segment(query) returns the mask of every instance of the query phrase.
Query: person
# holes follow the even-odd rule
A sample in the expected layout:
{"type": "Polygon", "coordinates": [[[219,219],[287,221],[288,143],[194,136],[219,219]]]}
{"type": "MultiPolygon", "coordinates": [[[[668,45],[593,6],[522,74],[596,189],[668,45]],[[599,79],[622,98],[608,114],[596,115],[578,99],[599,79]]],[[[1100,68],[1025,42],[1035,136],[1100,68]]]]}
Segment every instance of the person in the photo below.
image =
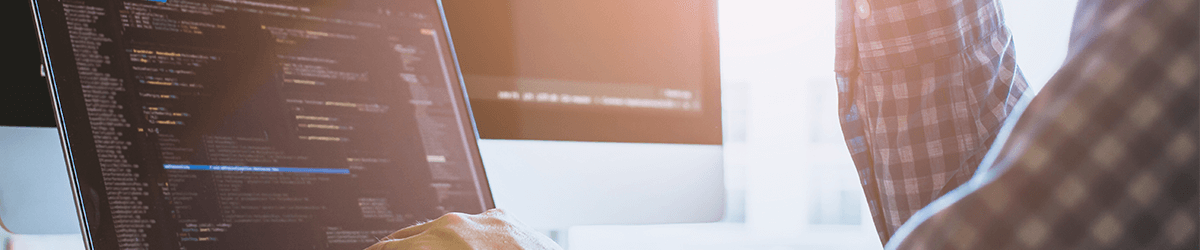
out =
{"type": "MultiPolygon", "coordinates": [[[[838,65],[843,129],[865,188],[876,188],[879,204],[872,205],[872,214],[887,249],[983,249],[1006,248],[1041,249],[1194,249],[1200,246],[1199,186],[1200,98],[1200,4],[1195,0],[1084,0],[1078,4],[1066,61],[1040,94],[1012,99],[1014,92],[1023,92],[1023,82],[1012,58],[1012,45],[995,2],[964,0],[941,6],[931,0],[902,1],[917,6],[914,10],[882,0],[850,0],[839,5],[838,65]],[[956,119],[966,115],[970,126],[963,135],[950,133],[958,144],[956,161],[922,162],[907,158],[903,144],[889,138],[928,137],[928,125],[904,131],[892,130],[909,117],[895,115],[925,102],[949,103],[950,127],[936,123],[938,128],[960,131],[956,119]],[[980,43],[983,47],[955,41],[927,47],[935,42],[898,39],[896,46],[873,40],[915,30],[930,30],[931,34],[909,36],[944,42],[942,34],[980,43]],[[942,168],[930,168],[931,176],[945,179],[909,178],[914,171],[902,168],[941,164],[942,168]],[[947,29],[936,27],[931,17],[963,23],[947,29]],[[921,100],[920,90],[940,90],[931,100],[921,100]],[[933,14],[908,21],[900,17],[908,13],[933,14]],[[969,117],[971,107],[981,108],[985,117],[969,117]],[[909,173],[892,177],[896,166],[909,173]],[[881,50],[907,51],[890,56],[881,50]],[[930,86],[948,82],[959,87],[930,86]],[[968,53],[944,52],[955,47],[968,53]],[[914,58],[931,53],[942,57],[914,58]],[[880,71],[898,67],[908,70],[880,71]],[[963,142],[979,143],[967,148],[963,142]],[[907,217],[902,213],[917,208],[907,217]],[[909,192],[914,185],[920,192],[909,192]]],[[[530,230],[499,209],[477,215],[449,214],[431,222],[402,229],[369,249],[560,249],[547,238],[530,230]]],[[[940,110],[919,112],[941,116],[940,110]]]]}

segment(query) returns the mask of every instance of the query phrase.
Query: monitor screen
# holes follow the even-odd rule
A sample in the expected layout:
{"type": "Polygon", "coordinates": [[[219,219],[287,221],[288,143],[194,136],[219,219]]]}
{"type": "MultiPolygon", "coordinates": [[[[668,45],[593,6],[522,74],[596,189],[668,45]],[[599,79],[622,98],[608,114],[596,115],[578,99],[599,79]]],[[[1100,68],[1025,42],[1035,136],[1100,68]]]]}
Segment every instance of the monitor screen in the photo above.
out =
{"type": "Polygon", "coordinates": [[[447,19],[452,32],[481,137],[486,139],[551,140],[581,141],[706,144],[721,144],[720,79],[715,1],[679,0],[508,0],[486,1],[445,0],[447,19]]]}
{"type": "Polygon", "coordinates": [[[434,0],[329,0],[41,0],[35,2],[45,54],[51,67],[52,89],[84,221],[85,236],[95,249],[362,249],[399,228],[449,212],[479,213],[493,206],[475,143],[476,136],[438,2],[434,0]]]}

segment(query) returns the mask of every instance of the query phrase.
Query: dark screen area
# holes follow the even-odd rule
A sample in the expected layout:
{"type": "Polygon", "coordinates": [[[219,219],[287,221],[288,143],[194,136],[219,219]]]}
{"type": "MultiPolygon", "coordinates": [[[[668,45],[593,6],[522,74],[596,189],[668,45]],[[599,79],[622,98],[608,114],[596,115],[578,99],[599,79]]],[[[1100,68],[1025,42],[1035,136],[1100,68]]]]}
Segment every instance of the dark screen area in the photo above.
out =
{"type": "Polygon", "coordinates": [[[209,0],[54,1],[37,2],[52,67],[56,99],[61,107],[75,177],[78,184],[90,238],[96,249],[362,249],[400,228],[450,212],[479,213],[492,206],[475,143],[475,135],[437,2],[428,0],[404,1],[372,0],[209,0]]]}
{"type": "Polygon", "coordinates": [[[490,1],[444,0],[446,13],[481,138],[497,139],[706,144],[721,144],[720,74],[715,0],[502,0],[490,1]]]}
{"type": "Polygon", "coordinates": [[[2,50],[3,66],[5,81],[0,84],[0,126],[17,126],[54,127],[55,123],[49,89],[46,80],[40,76],[39,70],[41,59],[37,42],[36,28],[30,6],[29,1],[3,1],[0,10],[3,14],[4,25],[0,27],[0,33],[5,34],[5,42],[6,48],[2,50]]]}

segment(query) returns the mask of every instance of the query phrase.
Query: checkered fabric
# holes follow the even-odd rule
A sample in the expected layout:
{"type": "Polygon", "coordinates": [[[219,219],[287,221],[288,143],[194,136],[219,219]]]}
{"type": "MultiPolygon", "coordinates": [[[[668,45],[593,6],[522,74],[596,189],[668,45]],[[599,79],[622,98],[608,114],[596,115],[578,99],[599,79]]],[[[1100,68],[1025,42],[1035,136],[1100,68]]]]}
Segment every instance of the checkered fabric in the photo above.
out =
{"type": "Polygon", "coordinates": [[[1005,122],[994,150],[986,155],[976,177],[921,210],[902,226],[887,245],[887,249],[1199,249],[1200,205],[1200,161],[1198,157],[1200,102],[1200,4],[1195,0],[1097,0],[1079,2],[1066,62],[1038,96],[1028,103],[1023,99],[1012,121],[1005,122]]]}
{"type": "Polygon", "coordinates": [[[895,230],[914,213],[943,194],[970,179],[995,136],[996,132],[1026,88],[1026,83],[1016,64],[1013,40],[1004,24],[1000,6],[993,0],[840,0],[837,5],[836,60],[840,120],[846,141],[859,174],[880,239],[886,243],[895,230]]]}

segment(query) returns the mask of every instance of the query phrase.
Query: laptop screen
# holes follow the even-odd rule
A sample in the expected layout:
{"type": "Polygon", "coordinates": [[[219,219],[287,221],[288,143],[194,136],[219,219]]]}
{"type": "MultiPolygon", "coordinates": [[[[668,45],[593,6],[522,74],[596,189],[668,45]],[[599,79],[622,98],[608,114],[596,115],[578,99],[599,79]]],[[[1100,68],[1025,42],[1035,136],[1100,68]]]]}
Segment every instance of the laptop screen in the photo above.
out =
{"type": "Polygon", "coordinates": [[[35,6],[65,146],[87,240],[94,249],[362,249],[399,228],[449,212],[479,213],[493,206],[475,143],[476,137],[438,0],[36,0],[35,6]]]}

